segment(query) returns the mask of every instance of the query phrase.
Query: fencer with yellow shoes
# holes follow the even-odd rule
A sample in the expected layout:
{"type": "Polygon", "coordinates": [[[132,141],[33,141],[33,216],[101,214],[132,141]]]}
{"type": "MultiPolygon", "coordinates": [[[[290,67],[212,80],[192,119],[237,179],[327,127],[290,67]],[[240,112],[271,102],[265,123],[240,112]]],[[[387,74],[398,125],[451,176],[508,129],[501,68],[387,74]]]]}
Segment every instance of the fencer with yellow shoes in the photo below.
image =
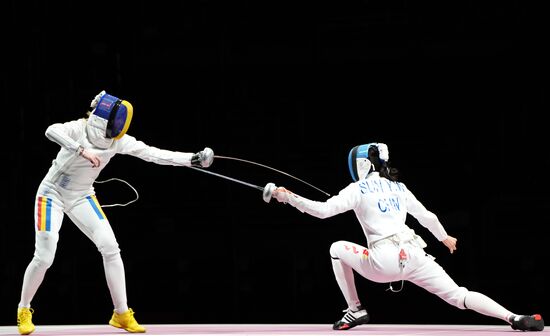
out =
{"type": "MultiPolygon", "coordinates": [[[[52,266],[56,254],[60,230],[66,216],[95,245],[103,260],[103,268],[114,310],[109,324],[132,333],[142,333],[146,330],[136,321],[133,310],[127,306],[125,271],[118,243],[106,212],[99,201],[94,188],[94,184],[101,172],[116,154],[124,154],[160,165],[208,168],[213,163],[214,153],[209,147],[197,152],[186,152],[166,150],[148,145],[127,133],[134,114],[134,107],[127,101],[102,91],[90,102],[90,110],[85,117],[66,122],[60,122],[50,125],[45,132],[46,137],[61,147],[36,192],[34,211],[34,228],[35,240],[33,257],[25,270],[17,315],[17,326],[20,334],[27,335],[35,331],[35,326],[32,321],[34,311],[31,307],[31,302],[42,283],[48,269],[52,266]]],[[[169,180],[157,179],[156,183],[173,183],[169,180]]]]}

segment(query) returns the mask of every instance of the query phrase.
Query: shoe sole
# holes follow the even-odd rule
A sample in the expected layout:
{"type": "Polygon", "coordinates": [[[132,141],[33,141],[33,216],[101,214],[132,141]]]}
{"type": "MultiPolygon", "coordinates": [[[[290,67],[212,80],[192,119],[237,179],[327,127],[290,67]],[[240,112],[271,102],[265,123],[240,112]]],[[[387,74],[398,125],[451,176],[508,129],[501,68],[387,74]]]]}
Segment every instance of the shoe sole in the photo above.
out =
{"type": "Polygon", "coordinates": [[[348,330],[359,325],[365,324],[369,322],[370,318],[370,315],[367,314],[351,322],[342,324],[343,325],[337,326],[333,326],[333,330],[348,330]]]}
{"type": "Polygon", "coordinates": [[[19,331],[19,334],[22,335],[28,335],[34,332],[35,331],[34,327],[32,330],[25,332],[23,332],[19,331]]]}
{"type": "Polygon", "coordinates": [[[142,330],[136,330],[128,328],[126,328],[119,324],[115,322],[110,321],[109,324],[110,325],[116,328],[123,329],[127,331],[127,332],[134,333],[145,333],[146,331],[146,329],[142,330]]]}

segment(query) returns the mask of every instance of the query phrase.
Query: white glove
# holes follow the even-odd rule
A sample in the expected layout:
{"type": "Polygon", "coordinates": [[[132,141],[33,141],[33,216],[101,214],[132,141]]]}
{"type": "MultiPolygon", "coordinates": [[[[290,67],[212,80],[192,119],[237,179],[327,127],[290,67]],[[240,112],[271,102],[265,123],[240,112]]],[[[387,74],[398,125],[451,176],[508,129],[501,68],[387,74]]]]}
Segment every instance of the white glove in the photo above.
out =
{"type": "Polygon", "coordinates": [[[288,203],[289,199],[292,194],[292,192],[283,187],[278,187],[274,189],[272,193],[272,198],[275,198],[278,202],[285,203],[285,204],[288,203]]]}
{"type": "Polygon", "coordinates": [[[212,149],[207,147],[205,147],[205,149],[199,152],[198,152],[192,156],[191,163],[194,166],[199,166],[203,168],[205,168],[209,167],[212,163],[214,159],[214,153],[212,149]]]}
{"type": "Polygon", "coordinates": [[[106,94],[106,91],[104,90],[95,96],[95,98],[91,101],[90,106],[92,109],[96,109],[95,108],[99,102],[102,97],[106,94]]]}

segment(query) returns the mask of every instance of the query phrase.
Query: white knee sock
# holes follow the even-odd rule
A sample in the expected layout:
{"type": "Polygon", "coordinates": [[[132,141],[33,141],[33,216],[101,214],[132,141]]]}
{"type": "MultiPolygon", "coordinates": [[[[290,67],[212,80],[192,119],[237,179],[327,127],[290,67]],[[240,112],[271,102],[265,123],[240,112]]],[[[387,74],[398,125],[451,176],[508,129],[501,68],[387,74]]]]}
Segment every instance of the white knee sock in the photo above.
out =
{"type": "Polygon", "coordinates": [[[506,309],[502,306],[490,298],[483,294],[476,292],[470,291],[466,294],[465,301],[465,305],[467,309],[470,309],[484,315],[500,319],[510,323],[509,318],[513,313],[506,309]]]}
{"type": "Polygon", "coordinates": [[[111,255],[103,256],[104,267],[108,288],[109,288],[115,311],[118,313],[123,313],[128,310],[127,301],[125,279],[125,272],[123,263],[119,252],[111,255]]]}
{"type": "Polygon", "coordinates": [[[331,259],[334,273],[337,282],[348,305],[348,307],[354,311],[356,311],[360,303],[355,285],[353,269],[349,266],[343,263],[338,259],[331,259]]]}
{"type": "Polygon", "coordinates": [[[25,307],[30,308],[31,302],[43,280],[48,267],[43,266],[37,258],[33,258],[27,267],[24,276],[21,294],[21,298],[18,307],[20,308],[25,307]]]}

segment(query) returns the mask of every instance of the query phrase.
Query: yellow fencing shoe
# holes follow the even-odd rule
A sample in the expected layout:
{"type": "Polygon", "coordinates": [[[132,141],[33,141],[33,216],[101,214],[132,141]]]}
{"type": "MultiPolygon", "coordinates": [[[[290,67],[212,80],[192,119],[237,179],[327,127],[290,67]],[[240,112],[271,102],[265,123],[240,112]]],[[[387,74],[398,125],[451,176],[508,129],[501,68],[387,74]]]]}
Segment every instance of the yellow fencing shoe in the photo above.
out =
{"type": "Polygon", "coordinates": [[[129,310],[121,314],[119,314],[114,311],[111,319],[109,322],[110,325],[119,328],[124,329],[129,332],[134,333],[142,333],[147,332],[145,328],[138,324],[134,317],[134,311],[130,308],[129,310]]]}
{"type": "Polygon", "coordinates": [[[22,308],[18,308],[17,317],[17,322],[18,330],[21,335],[28,335],[32,333],[35,329],[35,325],[32,322],[32,315],[35,311],[31,308],[28,308],[24,307],[22,308]]]}

